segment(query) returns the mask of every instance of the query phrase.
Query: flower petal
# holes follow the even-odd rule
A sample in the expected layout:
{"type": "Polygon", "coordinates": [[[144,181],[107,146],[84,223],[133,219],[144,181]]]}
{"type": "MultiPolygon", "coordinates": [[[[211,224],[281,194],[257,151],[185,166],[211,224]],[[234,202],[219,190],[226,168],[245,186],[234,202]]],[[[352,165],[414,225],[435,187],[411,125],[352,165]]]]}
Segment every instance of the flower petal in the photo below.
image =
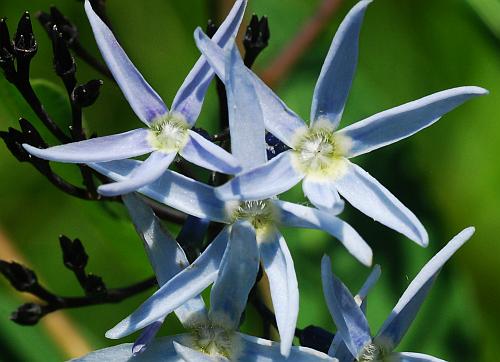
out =
{"type": "Polygon", "coordinates": [[[219,267],[228,241],[229,235],[228,230],[224,229],[199,257],[189,266],[183,270],[165,284],[147,300],[134,312],[106,333],[107,338],[117,339],[128,335],[151,324],[160,318],[176,309],[187,301],[199,294],[216,279],[219,267]]]}
{"type": "Polygon", "coordinates": [[[333,40],[316,85],[314,92],[310,119],[312,123],[319,119],[325,119],[337,127],[340,121],[347,99],[352,83],[358,60],[358,50],[359,36],[365,12],[367,7],[371,2],[371,0],[364,0],[358,2],[350,11],[342,22],[333,40]]]}
{"type": "MultiPolygon", "coordinates": [[[[306,126],[303,120],[285,105],[283,101],[259,78],[250,70],[247,68],[246,72],[251,82],[253,82],[264,117],[264,121],[267,129],[288,146],[293,147],[295,135],[299,129],[304,129],[306,126]]],[[[198,47],[205,56],[214,70],[223,82],[227,79],[225,67],[225,55],[223,50],[219,47],[204,34],[202,30],[198,28],[195,32],[195,40],[198,47]]]]}
{"type": "Polygon", "coordinates": [[[429,355],[418,353],[407,352],[403,352],[401,353],[392,353],[390,357],[390,362],[446,362],[446,361],[429,355]]]}
{"type": "Polygon", "coordinates": [[[322,259],[322,266],[321,264],[323,290],[329,311],[337,327],[337,332],[340,333],[344,342],[353,356],[358,357],[365,347],[372,341],[368,322],[364,314],[347,288],[332,272],[330,258],[325,255],[322,259]]]}
{"type": "Polygon", "coordinates": [[[260,166],[267,162],[267,155],[265,139],[265,128],[263,118],[262,110],[257,100],[257,94],[251,80],[248,76],[247,69],[243,63],[237,47],[233,45],[227,54],[226,59],[226,78],[225,82],[228,106],[229,123],[231,139],[231,152],[238,159],[245,170],[260,166]]]}
{"type": "Polygon", "coordinates": [[[184,335],[174,335],[176,336],[163,337],[156,339],[146,351],[137,356],[132,356],[132,343],[126,343],[95,351],[79,358],[73,359],[70,361],[87,362],[99,362],[103,361],[116,362],[136,361],[141,362],[155,361],[176,362],[185,362],[176,352],[173,345],[174,341],[180,341],[184,338],[184,335]]]}
{"type": "MultiPolygon", "coordinates": [[[[143,241],[147,254],[156,276],[159,286],[163,285],[189,265],[189,262],[183,250],[173,237],[162,225],[160,221],[154,214],[151,208],[135,194],[123,195],[122,199],[127,209],[137,231],[143,241]]],[[[198,320],[206,318],[205,304],[202,298],[197,296],[176,309],[175,313],[183,325],[191,325],[193,319],[198,320]]]]}
{"type": "MultiPolygon", "coordinates": [[[[213,77],[214,73],[204,56],[201,56],[192,69],[177,92],[172,105],[172,111],[181,113],[190,125],[194,125],[199,115],[207,89],[213,77]]],[[[237,0],[230,12],[224,21],[219,27],[211,40],[215,42],[221,47],[225,47],[236,35],[243,17],[248,0],[237,0]]]]}
{"type": "Polygon", "coordinates": [[[372,259],[372,251],[370,247],[350,225],[329,213],[319,210],[300,205],[282,201],[274,200],[273,203],[278,207],[280,215],[280,223],[286,226],[316,229],[322,230],[328,233],[338,239],[354,257],[367,266],[371,265],[372,259]]]}
{"type": "Polygon", "coordinates": [[[255,230],[251,224],[247,221],[238,221],[232,226],[231,230],[230,239],[222,260],[217,278],[211,290],[209,318],[229,330],[237,330],[241,320],[241,316],[246,306],[249,293],[255,283],[256,278],[259,268],[259,251],[257,245],[255,230]]]}
{"type": "Polygon", "coordinates": [[[273,361],[313,362],[327,361],[330,362],[338,362],[337,360],[330,357],[323,353],[307,347],[292,347],[288,357],[284,357],[281,353],[280,344],[272,341],[243,334],[240,334],[241,338],[242,346],[240,353],[236,356],[238,361],[266,362],[273,361]]]}
{"type": "Polygon", "coordinates": [[[237,159],[232,155],[220,147],[206,139],[204,137],[193,131],[189,130],[189,137],[187,142],[183,149],[180,150],[180,155],[187,160],[197,165],[205,168],[211,170],[227,174],[236,174],[242,170],[237,159]]]}
{"type": "Polygon", "coordinates": [[[313,179],[307,176],[303,181],[302,185],[304,193],[311,203],[318,208],[323,210],[332,212],[334,215],[338,215],[343,211],[344,207],[344,201],[340,197],[336,189],[331,182],[320,182],[313,179]]]}
{"type": "Polygon", "coordinates": [[[299,182],[305,176],[296,170],[292,163],[292,151],[286,151],[274,158],[270,161],[263,165],[241,173],[225,184],[215,189],[219,198],[223,200],[258,200],[275,196],[289,189],[299,182]]]}
{"type": "Polygon", "coordinates": [[[285,356],[289,355],[294,337],[299,308],[299,296],[298,285],[293,261],[285,240],[277,229],[273,228],[265,232],[262,236],[258,235],[260,253],[264,269],[269,280],[272,301],[281,342],[281,354],[285,356]]]}
{"type": "Polygon", "coordinates": [[[471,98],[489,93],[486,90],[478,87],[460,87],[442,91],[382,112],[374,115],[366,119],[353,124],[337,132],[351,140],[350,148],[346,157],[354,157],[374,150],[398,141],[412,135],[436,122],[441,116],[457,107],[471,98]]]}
{"type": "MultiPolygon", "coordinates": [[[[226,204],[218,199],[215,194],[214,188],[181,175],[167,169],[164,174],[157,181],[142,188],[137,191],[157,201],[194,216],[224,223],[228,223],[229,221],[226,211],[226,204]]],[[[89,164],[89,166],[108,177],[117,181],[122,181],[127,179],[131,173],[141,165],[141,161],[131,160],[123,160],[104,163],[97,163],[89,164]]]]}
{"type": "Polygon", "coordinates": [[[416,315],[428,293],[439,271],[452,255],[473,235],[475,230],[472,226],[465,229],[457,235],[428,262],[426,264],[412,281],[403,294],[389,316],[380,329],[374,341],[377,341],[391,349],[397,346],[413,321],[416,315]]]}
{"type": "Polygon", "coordinates": [[[167,113],[168,109],[160,97],[151,87],[129,59],[106,24],[99,18],[92,8],[89,0],[85,0],[85,10],[93,31],[97,43],[104,59],[125,97],[136,114],[144,123],[149,124],[155,119],[167,113]]]}
{"type": "Polygon", "coordinates": [[[140,335],[134,342],[132,347],[132,351],[133,355],[137,355],[146,351],[148,347],[152,344],[158,332],[161,328],[165,320],[166,316],[164,316],[151,324],[144,328],[140,335]]]}
{"type": "Polygon", "coordinates": [[[98,187],[98,191],[101,195],[108,196],[114,196],[126,194],[137,190],[156,181],[167,169],[176,156],[176,153],[164,153],[160,151],[155,151],[131,173],[129,177],[122,181],[102,185],[98,187]]]}
{"type": "Polygon", "coordinates": [[[373,177],[360,167],[347,161],[348,165],[346,174],[341,178],[333,183],[341,195],[353,206],[368,216],[388,227],[399,232],[423,247],[428,246],[428,235],[424,227],[414,214],[373,177]]]}
{"type": "Polygon", "coordinates": [[[200,352],[176,342],[174,342],[175,351],[182,357],[183,361],[188,362],[217,362],[230,361],[226,357],[220,356],[211,356],[207,354],[200,352]]]}
{"type": "Polygon", "coordinates": [[[36,157],[52,161],[75,163],[104,162],[129,158],[138,156],[152,152],[154,149],[149,143],[147,139],[148,133],[147,129],[140,128],[123,133],[114,135],[99,137],[52,147],[45,149],[40,149],[24,143],[23,146],[28,152],[36,157]]]}

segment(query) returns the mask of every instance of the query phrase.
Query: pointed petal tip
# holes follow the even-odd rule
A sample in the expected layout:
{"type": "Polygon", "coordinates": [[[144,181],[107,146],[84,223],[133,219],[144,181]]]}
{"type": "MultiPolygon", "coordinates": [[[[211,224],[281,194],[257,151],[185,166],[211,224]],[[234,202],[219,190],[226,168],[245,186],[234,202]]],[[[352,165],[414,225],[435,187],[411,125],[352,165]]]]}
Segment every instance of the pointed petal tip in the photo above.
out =
{"type": "Polygon", "coordinates": [[[108,197],[120,196],[122,193],[119,188],[118,188],[114,185],[118,182],[112,182],[114,183],[105,184],[98,187],[97,190],[98,193],[103,196],[108,197]]]}
{"type": "Polygon", "coordinates": [[[134,344],[134,346],[132,348],[132,355],[135,356],[139,355],[141,353],[145,350],[145,344],[134,344]]]}
{"type": "Polygon", "coordinates": [[[288,358],[290,354],[291,350],[291,343],[285,343],[281,342],[280,347],[280,353],[283,357],[288,358]]]}
{"type": "Polygon", "coordinates": [[[109,330],[105,333],[105,337],[109,339],[117,339],[121,338],[121,336],[118,330],[117,331],[117,327],[115,327],[109,330]]]}

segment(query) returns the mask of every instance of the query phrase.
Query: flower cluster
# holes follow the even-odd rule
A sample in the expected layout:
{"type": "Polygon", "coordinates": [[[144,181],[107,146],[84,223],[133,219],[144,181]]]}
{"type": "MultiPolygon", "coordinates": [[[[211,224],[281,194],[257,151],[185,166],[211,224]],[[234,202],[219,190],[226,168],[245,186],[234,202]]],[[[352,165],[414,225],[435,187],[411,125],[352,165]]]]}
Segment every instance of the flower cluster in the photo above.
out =
{"type": "MultiPolygon", "coordinates": [[[[116,135],[79,140],[48,148],[43,144],[22,144],[25,150],[40,159],[86,165],[112,181],[98,187],[98,193],[107,197],[121,196],[144,246],[155,273],[159,289],[131,314],[106,333],[107,338],[118,339],[143,330],[136,342],[95,351],[79,359],[83,361],[125,361],[129,360],[194,361],[441,361],[423,354],[393,352],[412,322],[442,266],[473,234],[473,227],[462,231],[425,265],[403,294],[379,332],[373,338],[365,315],[367,295],[381,273],[377,265],[355,297],[333,273],[329,258],[325,256],[321,266],[324,297],[337,329],[328,352],[293,345],[299,308],[299,289],[292,256],[279,227],[318,229],[332,235],[363,265],[372,266],[372,250],[362,236],[339,216],[344,208],[344,199],[361,212],[424,247],[429,243],[428,234],[419,219],[379,182],[350,159],[406,138],[439,120],[442,116],[470,99],[487,93],[483,88],[468,86],[445,90],[379,113],[338,130],[356,69],[360,30],[370,0],[361,0],[350,10],[333,39],[314,90],[309,123],[303,122],[248,66],[234,43],[248,0],[236,0],[225,21],[209,37],[200,29],[195,29],[194,38],[201,55],[185,79],[169,108],[134,66],[104,21],[97,14],[90,2],[85,0],[85,9],[101,53],[110,71],[136,115],[147,126],[116,135]],[[280,343],[239,333],[240,322],[260,270],[267,275],[280,343]],[[216,75],[225,88],[230,138],[230,152],[195,128],[209,84],[216,75]],[[213,240],[190,262],[185,251],[165,228],[141,195],[189,215],[184,230],[192,238],[203,238],[208,221],[222,224],[213,240]],[[178,157],[209,170],[232,176],[222,185],[205,184],[168,168],[178,157]],[[170,337],[155,337],[165,319],[173,311],[188,332],[170,337]],[[278,196],[300,182],[311,207],[282,200],[278,196]],[[200,294],[211,285],[209,309],[200,294]],[[144,161],[136,158],[148,154],[144,161]]],[[[269,35],[264,23],[254,17],[250,26],[256,30],[246,41],[267,43],[269,35]]],[[[13,273],[27,273],[24,269],[8,268],[13,273]]]]}

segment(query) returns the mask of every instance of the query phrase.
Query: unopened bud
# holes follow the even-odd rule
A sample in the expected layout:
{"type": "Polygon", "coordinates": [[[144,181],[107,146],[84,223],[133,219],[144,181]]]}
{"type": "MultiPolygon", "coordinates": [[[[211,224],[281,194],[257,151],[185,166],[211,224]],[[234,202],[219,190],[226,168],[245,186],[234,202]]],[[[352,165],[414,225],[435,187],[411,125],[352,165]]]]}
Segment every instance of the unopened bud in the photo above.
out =
{"type": "Polygon", "coordinates": [[[72,96],[72,100],[81,107],[87,107],[93,105],[97,99],[100,93],[100,89],[103,84],[103,80],[91,80],[85,84],[77,86],[73,91],[72,96]]]}
{"type": "Polygon", "coordinates": [[[39,304],[33,303],[27,303],[22,305],[15,311],[11,315],[10,319],[14,322],[18,324],[28,326],[35,325],[43,316],[43,312],[42,308],[39,304]]]}
{"type": "Polygon", "coordinates": [[[64,264],[68,269],[73,270],[81,270],[85,268],[87,264],[88,260],[88,256],[80,240],[76,239],[72,240],[62,234],[59,238],[60,244],[63,254],[63,260],[64,264]]]}
{"type": "Polygon", "coordinates": [[[6,279],[8,279],[11,284],[16,290],[21,291],[28,291],[38,284],[36,275],[34,271],[18,263],[14,262],[7,262],[0,259],[0,273],[3,274],[6,279]]]}

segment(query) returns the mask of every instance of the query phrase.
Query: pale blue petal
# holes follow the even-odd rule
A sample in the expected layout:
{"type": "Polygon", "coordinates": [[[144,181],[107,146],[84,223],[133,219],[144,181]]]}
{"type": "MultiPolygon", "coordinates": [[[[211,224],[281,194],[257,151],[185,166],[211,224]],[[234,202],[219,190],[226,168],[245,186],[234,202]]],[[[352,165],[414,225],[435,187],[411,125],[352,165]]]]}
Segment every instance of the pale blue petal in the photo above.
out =
{"type": "Polygon", "coordinates": [[[344,207],[344,202],[331,182],[321,182],[309,177],[305,177],[302,186],[304,193],[311,203],[318,208],[326,211],[330,211],[332,214],[337,215],[343,211],[344,207]]]}
{"type": "Polygon", "coordinates": [[[89,0],[85,0],[85,9],[97,43],[104,59],[125,97],[136,114],[144,123],[149,124],[156,118],[160,117],[168,112],[168,109],[160,97],[151,87],[129,59],[106,24],[101,20],[93,10],[89,0]]]}
{"type": "Polygon", "coordinates": [[[140,335],[134,342],[132,349],[132,353],[135,355],[142,353],[144,353],[147,349],[153,342],[158,332],[161,328],[166,317],[166,316],[154,322],[148,326],[144,328],[140,335]]]}
{"type": "Polygon", "coordinates": [[[231,140],[231,152],[239,161],[245,171],[265,164],[267,160],[267,155],[265,139],[265,129],[262,112],[253,83],[242,60],[237,47],[233,45],[228,52],[226,58],[226,78],[225,82],[228,106],[229,123],[231,140]]]}
{"type": "Polygon", "coordinates": [[[294,337],[299,308],[299,296],[298,285],[293,261],[285,240],[278,230],[274,228],[259,235],[259,248],[263,266],[269,281],[270,291],[281,343],[281,354],[285,356],[289,355],[294,337]]]}
{"type": "Polygon", "coordinates": [[[339,27],[336,33],[324,63],[314,91],[310,120],[313,123],[319,119],[324,119],[331,122],[335,128],[339,123],[345,106],[352,83],[358,60],[358,50],[359,36],[365,12],[367,7],[371,2],[371,0],[365,0],[357,3],[349,12],[339,27]]]}
{"type": "Polygon", "coordinates": [[[154,149],[149,143],[147,139],[149,130],[141,128],[119,134],[94,138],[87,140],[56,146],[45,149],[41,149],[25,144],[22,145],[29,153],[35,156],[46,160],[70,163],[104,162],[129,158],[138,156],[152,152],[154,149]]]}
{"type": "Polygon", "coordinates": [[[215,321],[227,329],[232,330],[237,330],[240,323],[241,316],[246,306],[249,293],[255,283],[257,274],[259,269],[259,252],[257,244],[255,228],[247,221],[237,221],[231,228],[230,239],[222,260],[218,275],[211,291],[209,316],[211,320],[215,321]]]}
{"type": "Polygon", "coordinates": [[[197,165],[210,170],[232,175],[241,171],[242,169],[237,159],[232,155],[220,147],[206,139],[204,137],[193,131],[189,130],[189,137],[187,142],[183,149],[181,149],[179,153],[187,160],[197,165]]]}
{"type": "Polygon", "coordinates": [[[341,195],[353,206],[368,216],[388,227],[399,232],[418,244],[424,247],[428,246],[428,235],[424,227],[414,214],[373,177],[360,167],[354,164],[349,162],[346,174],[342,178],[335,181],[335,186],[341,195]]]}
{"type": "Polygon", "coordinates": [[[400,353],[392,353],[388,360],[390,362],[446,362],[445,360],[434,357],[429,355],[418,353],[406,352],[404,352],[400,353]]]}
{"type": "Polygon", "coordinates": [[[365,347],[372,341],[368,322],[364,314],[347,288],[332,272],[330,258],[325,255],[322,259],[322,266],[321,264],[323,290],[326,302],[331,315],[337,327],[337,333],[340,333],[344,342],[353,356],[358,357],[365,347]]]}
{"type": "Polygon", "coordinates": [[[330,357],[323,353],[307,347],[291,347],[289,358],[282,356],[280,349],[280,344],[272,341],[243,334],[240,334],[242,344],[242,348],[240,352],[237,356],[237,361],[248,362],[272,362],[276,361],[305,362],[339,362],[335,359],[330,357]]]}
{"type": "MultiPolygon", "coordinates": [[[[192,69],[177,92],[172,105],[172,110],[182,114],[190,125],[194,125],[199,115],[207,89],[213,77],[214,73],[204,56],[201,56],[192,69]]],[[[226,46],[236,35],[243,17],[248,0],[237,0],[230,12],[224,21],[219,27],[212,39],[221,47],[226,46]]]]}
{"type": "Polygon", "coordinates": [[[286,151],[274,158],[270,161],[263,165],[242,173],[236,176],[231,180],[220,187],[216,188],[216,192],[219,198],[223,200],[259,200],[275,196],[283,192],[288,190],[298,183],[304,176],[302,173],[296,170],[292,163],[292,151],[286,151]]]}
{"type": "Polygon", "coordinates": [[[216,279],[219,267],[228,241],[229,235],[228,230],[224,229],[199,257],[189,266],[183,270],[165,284],[147,300],[132,314],[106,333],[106,337],[114,339],[121,338],[147,326],[156,321],[163,316],[171,312],[192,298],[198,295],[216,279]]]}
{"type": "MultiPolygon", "coordinates": [[[[162,225],[160,221],[154,214],[151,208],[135,194],[130,194],[122,196],[122,198],[137,231],[144,243],[147,254],[160,286],[166,283],[178,273],[190,264],[183,250],[173,237],[162,225]]],[[[203,319],[206,315],[205,305],[203,300],[199,295],[184,304],[175,310],[177,316],[183,325],[191,325],[190,321],[203,319]]]]}
{"type": "Polygon", "coordinates": [[[393,348],[397,346],[413,321],[416,315],[427,295],[438,272],[447,261],[473,234],[475,230],[473,227],[469,227],[458,234],[425,265],[409,285],[388,317],[382,326],[376,337],[376,341],[378,340],[389,348],[393,348]]]}
{"type": "Polygon", "coordinates": [[[380,277],[381,273],[381,270],[380,265],[375,265],[372,270],[368,277],[360,289],[357,294],[357,296],[360,300],[364,300],[367,296],[370,291],[376,283],[380,277]]]}
{"type": "MultiPolygon", "coordinates": [[[[247,77],[253,82],[264,117],[264,121],[266,128],[278,138],[290,147],[294,146],[296,133],[300,129],[305,129],[306,125],[300,117],[287,107],[283,101],[259,78],[250,70],[246,68],[247,77]]],[[[199,49],[205,56],[214,70],[223,82],[227,79],[225,68],[225,52],[219,47],[204,34],[202,30],[198,28],[195,32],[195,40],[199,49]]]]}
{"type": "Polygon", "coordinates": [[[326,212],[312,208],[287,202],[276,200],[272,202],[279,208],[279,222],[285,226],[304,228],[317,229],[323,230],[333,236],[341,242],[352,255],[362,263],[367,266],[371,265],[372,259],[372,251],[370,247],[354,229],[350,225],[338,218],[326,212]]]}
{"type": "Polygon", "coordinates": [[[82,357],[71,360],[71,361],[90,362],[100,362],[104,361],[109,362],[151,362],[155,361],[176,362],[185,362],[176,352],[173,345],[174,341],[182,341],[185,337],[185,335],[177,335],[175,336],[163,337],[155,340],[146,351],[136,356],[133,356],[132,351],[132,343],[126,343],[92,352],[82,357]]]}
{"type": "Polygon", "coordinates": [[[485,90],[478,87],[460,87],[439,92],[428,96],[385,111],[374,115],[366,119],[351,125],[338,132],[352,141],[347,157],[354,157],[371,151],[393,143],[410,136],[436,122],[441,116],[457,107],[469,99],[489,93],[485,90]]]}
{"type": "Polygon", "coordinates": [[[226,357],[220,356],[211,356],[185,346],[180,343],[174,342],[175,349],[179,356],[181,356],[185,362],[217,362],[230,361],[226,357]]]}
{"type": "Polygon", "coordinates": [[[166,153],[159,151],[154,151],[150,156],[125,179],[121,181],[102,185],[97,189],[100,194],[106,196],[114,196],[126,194],[137,190],[140,188],[150,184],[157,180],[167,169],[176,156],[176,153],[166,153]]]}
{"type": "MultiPolygon", "coordinates": [[[[181,175],[170,170],[166,170],[162,177],[153,183],[142,188],[137,191],[157,201],[196,217],[209,219],[215,221],[226,223],[230,222],[226,210],[226,203],[218,199],[215,194],[214,188],[181,175]]],[[[131,173],[140,166],[141,162],[134,160],[122,160],[105,163],[91,164],[89,166],[108,177],[116,181],[122,181],[128,178],[131,173]]]]}

